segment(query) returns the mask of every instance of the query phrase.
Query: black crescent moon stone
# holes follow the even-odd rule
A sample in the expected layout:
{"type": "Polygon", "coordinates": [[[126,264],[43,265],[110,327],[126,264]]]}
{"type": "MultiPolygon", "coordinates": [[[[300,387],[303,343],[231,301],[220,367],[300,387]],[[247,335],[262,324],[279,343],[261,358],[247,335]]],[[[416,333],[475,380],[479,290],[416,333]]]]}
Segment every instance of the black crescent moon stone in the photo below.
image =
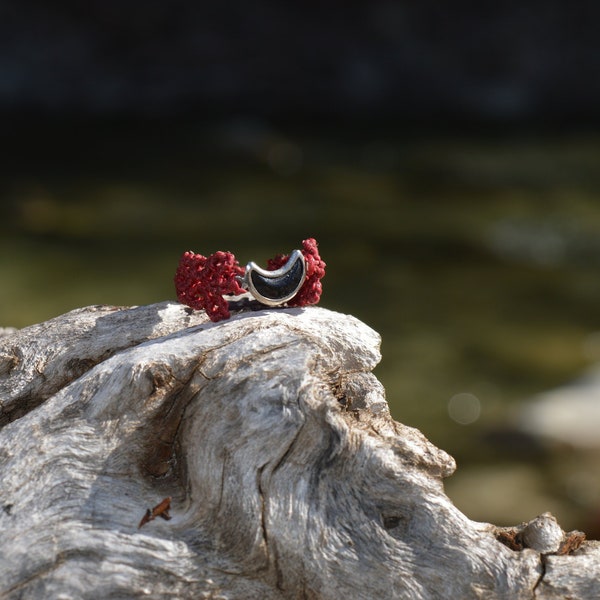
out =
{"type": "Polygon", "coordinates": [[[304,266],[302,260],[296,260],[289,271],[284,275],[274,278],[266,277],[255,271],[250,271],[250,276],[253,285],[257,292],[266,298],[273,300],[278,300],[288,297],[296,291],[304,276],[304,266]]]}

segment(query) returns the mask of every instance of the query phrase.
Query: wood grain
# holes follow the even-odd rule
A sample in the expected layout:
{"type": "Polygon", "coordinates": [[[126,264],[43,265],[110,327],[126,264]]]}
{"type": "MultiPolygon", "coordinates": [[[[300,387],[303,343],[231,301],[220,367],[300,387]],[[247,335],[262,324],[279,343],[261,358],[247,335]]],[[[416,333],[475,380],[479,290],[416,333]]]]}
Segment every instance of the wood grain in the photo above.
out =
{"type": "Polygon", "coordinates": [[[511,529],[471,521],[456,509],[444,493],[443,480],[455,470],[455,461],[416,430],[396,422],[390,416],[383,388],[371,372],[380,359],[378,334],[353,317],[317,308],[243,312],[218,325],[178,304],[166,303],[134,308],[88,307],[0,337],[0,598],[139,598],[321,599],[522,598],[600,598],[600,546],[573,532],[565,535],[550,514],[511,529]],[[161,513],[169,498],[168,518],[151,518],[138,527],[147,511],[161,513]]]}

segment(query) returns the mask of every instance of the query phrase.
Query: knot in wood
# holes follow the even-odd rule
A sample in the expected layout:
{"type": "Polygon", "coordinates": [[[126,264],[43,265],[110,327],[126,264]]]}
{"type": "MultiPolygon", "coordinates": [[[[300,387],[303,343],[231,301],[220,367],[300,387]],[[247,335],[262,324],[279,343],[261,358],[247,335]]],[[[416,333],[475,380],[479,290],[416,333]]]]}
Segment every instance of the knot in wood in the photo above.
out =
{"type": "Polygon", "coordinates": [[[557,552],[564,538],[564,532],[558,523],[555,517],[550,513],[545,513],[530,521],[523,530],[521,535],[524,546],[535,550],[543,554],[547,554],[557,552]]]}

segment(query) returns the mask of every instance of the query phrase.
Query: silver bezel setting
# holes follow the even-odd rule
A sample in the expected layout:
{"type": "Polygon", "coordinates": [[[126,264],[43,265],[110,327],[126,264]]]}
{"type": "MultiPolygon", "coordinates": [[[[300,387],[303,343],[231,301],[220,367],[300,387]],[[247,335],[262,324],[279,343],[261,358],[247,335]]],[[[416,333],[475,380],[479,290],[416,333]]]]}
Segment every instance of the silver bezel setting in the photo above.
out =
{"type": "Polygon", "coordinates": [[[245,273],[241,282],[241,287],[249,291],[252,296],[259,302],[268,306],[279,306],[291,300],[298,292],[302,286],[306,278],[306,261],[301,251],[296,249],[290,255],[285,264],[281,268],[271,271],[262,268],[251,260],[246,266],[245,273]],[[277,297],[275,293],[296,266],[299,260],[302,266],[301,271],[301,276],[290,292],[281,297],[277,297]],[[255,272],[265,281],[265,285],[272,285],[273,291],[273,297],[267,296],[257,290],[252,280],[251,274],[255,272]]]}

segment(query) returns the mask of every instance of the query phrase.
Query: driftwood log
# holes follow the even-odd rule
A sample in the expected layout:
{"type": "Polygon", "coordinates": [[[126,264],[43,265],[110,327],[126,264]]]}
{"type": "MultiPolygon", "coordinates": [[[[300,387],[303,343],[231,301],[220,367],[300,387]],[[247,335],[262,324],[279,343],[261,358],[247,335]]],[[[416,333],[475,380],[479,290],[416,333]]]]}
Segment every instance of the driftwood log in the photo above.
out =
{"type": "Polygon", "coordinates": [[[442,480],[455,470],[455,461],[416,430],[391,419],[382,386],[371,372],[380,358],[378,334],[354,318],[318,308],[242,312],[218,325],[174,302],[134,308],[88,307],[0,337],[0,598],[141,598],[318,599],[503,598],[600,598],[600,543],[584,541],[582,533],[564,533],[552,515],[541,515],[528,523],[506,528],[468,520],[445,495],[442,480]]]}

